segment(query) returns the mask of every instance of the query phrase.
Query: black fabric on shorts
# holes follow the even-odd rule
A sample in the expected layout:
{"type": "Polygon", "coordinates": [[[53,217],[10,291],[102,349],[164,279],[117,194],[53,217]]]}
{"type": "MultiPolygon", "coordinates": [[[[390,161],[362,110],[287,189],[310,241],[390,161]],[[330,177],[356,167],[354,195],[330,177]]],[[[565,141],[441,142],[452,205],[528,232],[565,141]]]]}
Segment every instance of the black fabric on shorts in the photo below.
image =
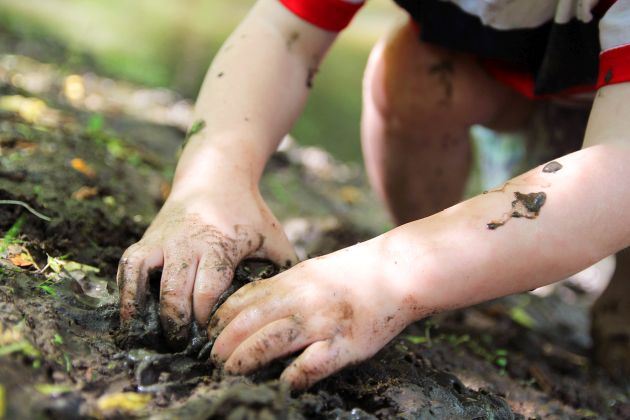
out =
{"type": "Polygon", "coordinates": [[[451,49],[474,54],[482,58],[496,60],[515,66],[532,74],[534,79],[533,93],[537,95],[554,94],[570,88],[594,85],[597,81],[600,52],[598,22],[597,17],[586,23],[574,19],[564,25],[551,21],[537,28],[523,29],[500,30],[484,25],[479,17],[467,13],[454,4],[446,1],[434,0],[395,0],[420,25],[420,36],[423,41],[451,49]]]}

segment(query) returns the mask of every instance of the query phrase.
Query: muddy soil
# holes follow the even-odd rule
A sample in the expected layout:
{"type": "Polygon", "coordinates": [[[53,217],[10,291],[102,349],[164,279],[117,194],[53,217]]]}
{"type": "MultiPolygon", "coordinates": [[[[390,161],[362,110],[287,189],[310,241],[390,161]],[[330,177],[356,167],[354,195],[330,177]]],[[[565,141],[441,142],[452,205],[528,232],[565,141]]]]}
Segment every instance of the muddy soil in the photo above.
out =
{"type": "MultiPolygon", "coordinates": [[[[304,392],[294,393],[275,380],[286,361],[281,361],[249,377],[226,376],[208,361],[205,337],[200,332],[185,351],[170,354],[163,342],[155,313],[149,309],[144,327],[132,333],[119,329],[115,274],[118,259],[126,247],[138,239],[168,193],[168,180],[184,133],[174,119],[167,125],[156,124],[150,117],[116,105],[145,89],[110,80],[109,87],[121,83],[117,102],[109,102],[107,94],[98,92],[99,76],[69,73],[24,57],[0,55],[0,276],[0,417],[12,418],[228,418],[233,419],[312,418],[359,419],[384,418],[501,419],[524,418],[630,418],[630,385],[622,380],[614,381],[589,360],[588,311],[583,291],[567,285],[543,299],[532,295],[514,296],[464,310],[436,316],[410,327],[372,359],[347,369],[304,392]],[[101,101],[96,115],[89,99],[92,94],[101,101]],[[32,82],[46,78],[47,84],[32,82]]],[[[322,150],[301,148],[293,143],[273,157],[261,188],[303,258],[328,252],[365,239],[383,230],[387,223],[367,189],[363,175],[357,168],[335,162],[322,150]]],[[[237,282],[243,283],[259,277],[266,267],[259,262],[246,262],[237,273],[237,282]]],[[[160,112],[184,106],[174,93],[159,105],[160,112]]]]}

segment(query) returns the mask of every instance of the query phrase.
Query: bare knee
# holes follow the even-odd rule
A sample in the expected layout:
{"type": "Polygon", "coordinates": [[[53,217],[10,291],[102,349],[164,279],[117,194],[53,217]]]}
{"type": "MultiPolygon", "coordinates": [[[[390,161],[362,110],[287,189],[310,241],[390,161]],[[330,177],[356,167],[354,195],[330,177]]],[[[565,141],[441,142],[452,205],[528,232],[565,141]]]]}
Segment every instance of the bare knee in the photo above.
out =
{"type": "Polygon", "coordinates": [[[429,124],[433,126],[441,124],[468,127],[474,124],[490,125],[500,120],[504,110],[513,108],[504,105],[526,101],[487,75],[473,56],[443,48],[420,41],[419,34],[412,24],[409,22],[396,27],[382,40],[377,44],[370,55],[363,82],[363,93],[364,101],[389,126],[398,126],[414,130],[429,124]]]}
{"type": "Polygon", "coordinates": [[[377,114],[388,125],[398,124],[403,126],[425,120],[429,114],[437,112],[439,104],[445,104],[448,97],[452,92],[449,73],[453,71],[450,62],[437,60],[433,65],[435,74],[440,71],[439,78],[443,85],[442,90],[436,89],[436,80],[432,80],[426,69],[431,58],[427,53],[425,46],[420,43],[412,29],[409,25],[402,25],[395,28],[373,48],[368,61],[363,81],[363,94],[364,102],[370,105],[377,114]]]}

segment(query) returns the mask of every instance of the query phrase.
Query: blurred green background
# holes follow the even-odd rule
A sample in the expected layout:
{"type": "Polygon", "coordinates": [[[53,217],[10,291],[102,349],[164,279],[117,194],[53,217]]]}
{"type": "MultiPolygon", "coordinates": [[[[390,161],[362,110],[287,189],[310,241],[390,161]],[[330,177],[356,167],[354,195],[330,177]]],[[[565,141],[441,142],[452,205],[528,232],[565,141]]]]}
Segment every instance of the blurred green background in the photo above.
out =
{"type": "MultiPolygon", "coordinates": [[[[145,85],[171,88],[194,100],[210,61],[222,42],[247,12],[255,0],[18,0],[0,0],[0,26],[24,38],[46,38],[62,44],[68,48],[60,61],[80,61],[77,57],[88,54],[97,72],[111,77],[124,79],[145,85]]],[[[364,67],[371,47],[395,20],[405,16],[390,0],[371,0],[360,12],[348,30],[344,31],[322,67],[305,112],[292,132],[301,144],[323,146],[340,160],[360,162],[359,127],[361,100],[361,81],[364,67]]]]}

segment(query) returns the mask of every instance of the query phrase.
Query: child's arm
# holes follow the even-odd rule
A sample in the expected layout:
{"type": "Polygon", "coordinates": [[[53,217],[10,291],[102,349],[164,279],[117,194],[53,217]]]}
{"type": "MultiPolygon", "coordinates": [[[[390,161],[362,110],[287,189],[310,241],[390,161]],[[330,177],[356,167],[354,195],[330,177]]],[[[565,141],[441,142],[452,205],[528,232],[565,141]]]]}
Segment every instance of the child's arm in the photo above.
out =
{"type": "Polygon", "coordinates": [[[533,289],[564,278],[625,247],[630,243],[630,82],[600,89],[592,110],[583,150],[561,157],[545,171],[542,165],[508,182],[504,188],[475,197],[427,218],[404,225],[374,239],[317,259],[307,261],[276,277],[241,289],[222,306],[210,323],[211,335],[220,331],[212,355],[231,372],[246,372],[274,358],[308,347],[283,373],[282,378],[297,387],[305,387],[348,364],[370,357],[411,322],[435,312],[466,306],[500,296],[533,289]],[[533,194],[512,205],[516,193],[533,194]],[[532,218],[507,218],[513,211],[532,218]]]}
{"type": "Polygon", "coordinates": [[[185,340],[192,318],[204,325],[216,300],[229,285],[236,265],[243,257],[254,256],[268,258],[284,266],[295,261],[294,253],[279,224],[259,195],[258,182],[265,164],[302,109],[316,68],[337,34],[308,24],[291,13],[276,0],[260,0],[221,48],[208,71],[196,105],[190,137],[178,164],[171,194],[142,239],[126,251],[119,266],[118,283],[121,290],[121,318],[125,321],[132,320],[142,308],[147,291],[147,277],[150,269],[163,266],[160,294],[160,311],[163,325],[171,342],[177,343],[185,340]]]}

